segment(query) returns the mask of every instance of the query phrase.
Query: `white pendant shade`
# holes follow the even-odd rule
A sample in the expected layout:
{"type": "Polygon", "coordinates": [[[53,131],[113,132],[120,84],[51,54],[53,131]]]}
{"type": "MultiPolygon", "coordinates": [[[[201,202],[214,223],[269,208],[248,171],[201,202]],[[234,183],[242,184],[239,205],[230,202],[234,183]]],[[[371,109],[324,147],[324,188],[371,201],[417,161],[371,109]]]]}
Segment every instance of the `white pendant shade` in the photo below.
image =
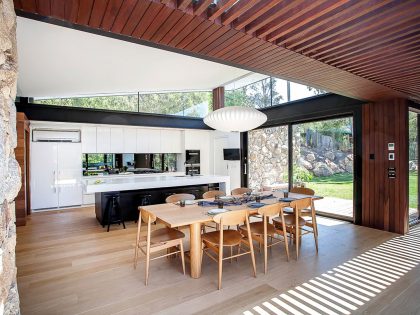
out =
{"type": "Polygon", "coordinates": [[[204,123],[212,128],[220,131],[231,132],[231,131],[242,132],[251,130],[261,125],[267,121],[267,116],[263,113],[255,109],[256,108],[237,106],[231,106],[229,107],[221,108],[207,115],[204,119],[204,123]]]}

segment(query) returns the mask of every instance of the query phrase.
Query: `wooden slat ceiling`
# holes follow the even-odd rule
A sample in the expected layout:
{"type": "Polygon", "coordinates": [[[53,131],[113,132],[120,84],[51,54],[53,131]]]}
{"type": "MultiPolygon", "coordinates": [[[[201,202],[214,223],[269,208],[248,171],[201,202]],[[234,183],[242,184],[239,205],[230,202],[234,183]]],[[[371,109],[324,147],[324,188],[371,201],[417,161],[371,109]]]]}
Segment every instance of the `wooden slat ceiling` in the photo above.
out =
{"type": "Polygon", "coordinates": [[[152,42],[167,48],[176,49],[205,58],[262,73],[299,82],[358,99],[373,100],[402,97],[420,102],[420,1],[416,0],[244,0],[154,0],[13,0],[18,14],[28,17],[28,13],[51,18],[47,21],[62,20],[78,25],[152,42]]]}

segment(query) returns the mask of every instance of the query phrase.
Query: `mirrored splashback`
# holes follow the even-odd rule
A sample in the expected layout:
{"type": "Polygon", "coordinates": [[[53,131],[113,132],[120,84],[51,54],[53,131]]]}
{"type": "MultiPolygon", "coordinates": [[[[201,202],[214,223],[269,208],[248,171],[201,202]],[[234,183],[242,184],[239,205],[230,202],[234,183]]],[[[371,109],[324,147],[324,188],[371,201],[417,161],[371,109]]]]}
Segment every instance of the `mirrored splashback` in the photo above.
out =
{"type": "Polygon", "coordinates": [[[167,172],[173,172],[177,171],[177,154],[173,153],[159,153],[141,154],[127,153],[115,154],[107,153],[103,154],[96,153],[82,154],[83,168],[83,176],[92,176],[104,174],[117,174],[130,172],[136,174],[158,173],[167,172]]]}

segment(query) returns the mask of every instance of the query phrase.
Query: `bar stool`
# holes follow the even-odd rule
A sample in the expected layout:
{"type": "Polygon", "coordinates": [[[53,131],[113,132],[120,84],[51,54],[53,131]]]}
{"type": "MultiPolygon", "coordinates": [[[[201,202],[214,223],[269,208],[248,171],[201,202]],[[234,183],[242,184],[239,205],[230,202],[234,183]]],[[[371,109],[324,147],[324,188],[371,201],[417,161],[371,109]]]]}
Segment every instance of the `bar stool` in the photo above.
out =
{"type": "MultiPolygon", "coordinates": [[[[107,218],[107,222],[108,226],[107,228],[107,232],[109,232],[110,226],[111,224],[115,224],[118,223],[119,225],[122,223],[125,230],[125,223],[123,218],[121,209],[119,203],[120,194],[118,193],[108,193],[110,194],[105,194],[105,198],[107,199],[105,211],[104,216],[104,218],[107,218]]],[[[105,227],[105,221],[102,222],[104,222],[103,227],[105,227]]]]}
{"type": "MultiPolygon", "coordinates": [[[[151,203],[151,199],[153,197],[149,194],[141,194],[143,195],[138,195],[139,201],[139,206],[145,206],[153,204],[151,203]]],[[[136,219],[135,222],[136,224],[138,221],[138,219],[136,219]]],[[[154,224],[156,224],[155,222],[154,224]]]]}

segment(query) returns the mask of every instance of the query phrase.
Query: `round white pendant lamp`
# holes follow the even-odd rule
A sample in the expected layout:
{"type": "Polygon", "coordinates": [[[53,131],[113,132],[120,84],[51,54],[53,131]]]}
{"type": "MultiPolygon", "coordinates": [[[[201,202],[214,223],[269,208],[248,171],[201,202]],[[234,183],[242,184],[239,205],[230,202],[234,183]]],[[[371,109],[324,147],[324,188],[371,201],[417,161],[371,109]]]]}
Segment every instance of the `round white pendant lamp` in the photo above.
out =
{"type": "Polygon", "coordinates": [[[242,132],[251,130],[261,125],[267,121],[267,116],[263,113],[255,109],[256,108],[237,106],[229,106],[217,110],[207,115],[204,119],[204,123],[210,127],[217,130],[227,132],[242,132]]]}

